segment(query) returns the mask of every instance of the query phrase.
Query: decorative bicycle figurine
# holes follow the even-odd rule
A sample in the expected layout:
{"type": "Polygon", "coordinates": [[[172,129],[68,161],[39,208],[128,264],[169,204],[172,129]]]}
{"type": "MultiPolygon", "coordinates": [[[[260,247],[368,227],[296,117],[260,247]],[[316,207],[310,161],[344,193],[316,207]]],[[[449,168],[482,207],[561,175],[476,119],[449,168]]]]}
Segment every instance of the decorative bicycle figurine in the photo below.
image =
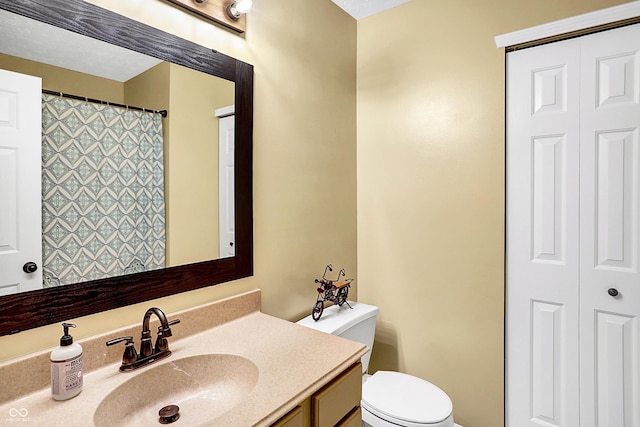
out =
{"type": "Polygon", "coordinates": [[[333,270],[332,265],[328,264],[325,269],[322,279],[315,279],[315,283],[321,284],[317,289],[318,293],[317,300],[312,310],[312,318],[316,321],[318,321],[323,313],[325,301],[330,301],[339,306],[342,306],[345,302],[351,308],[347,301],[348,293],[352,279],[348,279],[340,281],[340,278],[345,276],[345,270],[341,269],[336,280],[332,280],[326,279],[327,271],[332,272],[333,270]]]}

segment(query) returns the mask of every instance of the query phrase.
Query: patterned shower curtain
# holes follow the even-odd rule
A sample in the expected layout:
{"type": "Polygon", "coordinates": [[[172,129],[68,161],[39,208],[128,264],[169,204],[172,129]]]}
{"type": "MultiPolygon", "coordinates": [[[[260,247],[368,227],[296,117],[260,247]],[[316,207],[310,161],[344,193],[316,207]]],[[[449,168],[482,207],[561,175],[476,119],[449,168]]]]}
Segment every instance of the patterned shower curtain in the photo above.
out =
{"type": "Polygon", "coordinates": [[[42,161],[43,279],[45,287],[74,283],[160,268],[165,265],[165,219],[162,124],[160,114],[131,110],[56,96],[43,94],[42,130],[43,134],[42,161]]]}

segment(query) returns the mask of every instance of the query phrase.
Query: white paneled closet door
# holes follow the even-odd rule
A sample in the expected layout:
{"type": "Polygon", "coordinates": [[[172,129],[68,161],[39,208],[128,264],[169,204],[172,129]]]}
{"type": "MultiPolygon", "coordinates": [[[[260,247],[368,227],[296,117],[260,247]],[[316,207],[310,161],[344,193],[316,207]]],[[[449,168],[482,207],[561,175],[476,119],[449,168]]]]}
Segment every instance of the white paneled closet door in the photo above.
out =
{"type": "Polygon", "coordinates": [[[588,36],[582,39],[581,59],[582,87],[581,93],[580,192],[580,307],[581,427],[640,427],[640,272],[640,226],[640,169],[640,25],[634,25],[588,36]]]}
{"type": "Polygon", "coordinates": [[[507,57],[507,355],[507,426],[512,427],[531,426],[640,427],[640,259],[638,242],[640,238],[640,170],[640,27],[636,25],[511,53],[507,57]]]}
{"type": "Polygon", "coordinates": [[[556,426],[576,427],[579,421],[578,368],[578,244],[579,166],[579,42],[575,39],[507,54],[507,195],[506,332],[507,336],[506,375],[506,422],[509,427],[556,426]]]}

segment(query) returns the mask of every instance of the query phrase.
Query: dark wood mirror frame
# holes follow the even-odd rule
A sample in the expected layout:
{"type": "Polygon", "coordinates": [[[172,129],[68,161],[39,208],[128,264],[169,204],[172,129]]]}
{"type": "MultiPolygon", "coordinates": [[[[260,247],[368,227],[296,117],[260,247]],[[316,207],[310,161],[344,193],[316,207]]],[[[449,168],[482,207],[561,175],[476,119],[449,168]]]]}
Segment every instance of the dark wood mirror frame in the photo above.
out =
{"type": "MultiPolygon", "coordinates": [[[[70,285],[26,292],[0,297],[0,335],[6,335],[74,318],[213,285],[253,275],[252,163],[253,99],[253,66],[212,50],[80,0],[0,0],[0,8],[68,30],[235,82],[235,193],[236,255],[232,257],[70,285]]],[[[193,197],[198,197],[196,188],[193,197]]]]}

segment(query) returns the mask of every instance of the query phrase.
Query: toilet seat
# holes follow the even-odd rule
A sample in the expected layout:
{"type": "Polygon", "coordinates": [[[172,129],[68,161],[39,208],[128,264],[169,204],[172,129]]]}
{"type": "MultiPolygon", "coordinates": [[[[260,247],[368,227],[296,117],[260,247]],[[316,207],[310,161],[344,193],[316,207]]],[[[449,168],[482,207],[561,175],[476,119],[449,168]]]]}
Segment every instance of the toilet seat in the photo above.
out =
{"type": "Polygon", "coordinates": [[[413,376],[397,372],[378,371],[363,384],[361,407],[376,417],[396,425],[430,427],[453,425],[452,414],[453,405],[446,393],[436,386],[429,382],[413,376]]]}

